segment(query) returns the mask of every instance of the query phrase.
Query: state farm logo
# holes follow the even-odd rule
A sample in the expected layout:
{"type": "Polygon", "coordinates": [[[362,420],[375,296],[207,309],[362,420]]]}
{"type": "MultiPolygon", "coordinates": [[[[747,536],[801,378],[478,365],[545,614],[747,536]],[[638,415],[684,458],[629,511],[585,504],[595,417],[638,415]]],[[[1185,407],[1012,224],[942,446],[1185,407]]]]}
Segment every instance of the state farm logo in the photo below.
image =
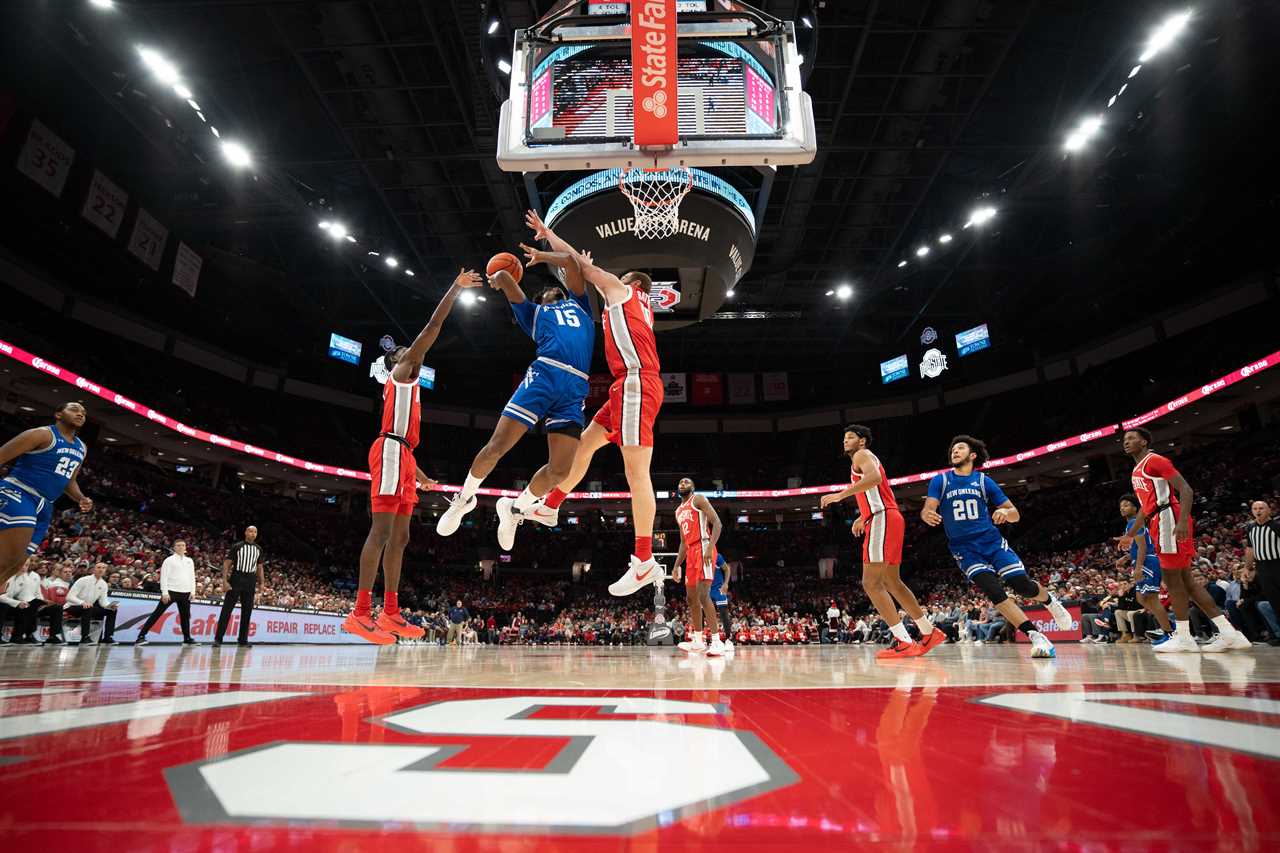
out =
{"type": "MultiPolygon", "coordinates": [[[[644,56],[641,72],[641,84],[646,87],[666,90],[668,86],[668,75],[670,70],[667,63],[668,35],[666,28],[667,6],[665,2],[645,2],[638,16],[638,25],[642,30],[639,47],[644,56]]],[[[660,117],[665,116],[667,96],[665,90],[643,100],[642,107],[660,117]]]]}
{"type": "Polygon", "coordinates": [[[48,373],[55,376],[61,376],[61,369],[45,361],[39,357],[34,357],[31,363],[34,368],[48,373]]]}
{"type": "Polygon", "coordinates": [[[77,377],[76,382],[77,387],[88,390],[92,393],[97,394],[101,393],[101,387],[89,381],[83,377],[77,377]]]}
{"type": "Polygon", "coordinates": [[[1212,383],[1202,386],[1201,391],[1203,395],[1208,395],[1226,386],[1226,379],[1221,379],[1212,383]]]}
{"type": "Polygon", "coordinates": [[[1188,397],[1184,396],[1166,404],[1165,408],[1167,412],[1171,412],[1187,404],[1189,402],[1188,397]]]}
{"type": "MultiPolygon", "coordinates": [[[[652,96],[646,97],[642,100],[642,109],[658,118],[663,118],[668,114],[667,101],[667,92],[660,90],[655,92],[652,96]]],[[[665,85],[665,79],[662,84],[665,85]]]]}

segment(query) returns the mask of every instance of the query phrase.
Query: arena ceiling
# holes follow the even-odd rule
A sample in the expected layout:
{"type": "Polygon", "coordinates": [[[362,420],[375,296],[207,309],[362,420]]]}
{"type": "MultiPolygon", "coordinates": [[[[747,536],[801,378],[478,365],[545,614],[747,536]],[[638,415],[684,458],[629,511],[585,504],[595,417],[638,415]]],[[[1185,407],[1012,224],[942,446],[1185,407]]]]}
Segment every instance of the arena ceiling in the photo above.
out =
{"type": "MultiPolygon", "coordinates": [[[[806,88],[814,102],[821,151],[811,165],[780,170],[763,214],[755,262],[727,310],[773,313],[769,320],[719,319],[663,334],[664,359],[675,369],[821,369],[895,355],[926,325],[956,330],[987,321],[1001,346],[993,364],[1061,350],[1137,320],[1150,300],[1171,305],[1268,262],[1277,202],[1265,116],[1277,113],[1275,23],[1262,2],[1006,2],[1002,0],[764,0],[759,6],[782,19],[813,18],[806,88]],[[1194,20],[1177,48],[1136,77],[1092,145],[1068,156],[1063,139],[1083,118],[1103,112],[1157,23],[1182,8],[1194,8],[1194,20]],[[984,229],[962,229],[970,210],[988,203],[1000,211],[984,229]],[[829,293],[844,283],[853,289],[847,302],[829,293]]],[[[503,73],[492,66],[516,28],[528,26],[553,5],[545,0],[342,0],[121,0],[108,12],[91,3],[13,3],[4,9],[4,74],[28,108],[75,133],[114,177],[161,208],[172,231],[206,247],[207,274],[195,319],[184,297],[117,296],[137,312],[234,346],[315,338],[333,329],[366,339],[415,332],[459,265],[475,265],[526,237],[521,214],[529,202],[521,177],[499,171],[494,158],[503,73]],[[214,154],[190,110],[159,87],[137,59],[137,44],[155,45],[174,61],[211,120],[251,148],[253,168],[236,172],[214,154]],[[361,242],[332,241],[316,223],[338,217],[361,242]],[[389,253],[401,259],[395,271],[379,262],[389,253]]],[[[526,346],[491,301],[451,328],[445,357],[451,360],[492,360],[495,350],[526,346]]]]}

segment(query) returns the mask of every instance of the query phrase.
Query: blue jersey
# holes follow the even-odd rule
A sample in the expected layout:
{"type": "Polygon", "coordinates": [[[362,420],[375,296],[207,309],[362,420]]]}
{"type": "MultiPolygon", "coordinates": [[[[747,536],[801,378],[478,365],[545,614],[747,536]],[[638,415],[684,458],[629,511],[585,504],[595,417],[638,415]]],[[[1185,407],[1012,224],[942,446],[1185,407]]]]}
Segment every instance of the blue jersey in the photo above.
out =
{"type": "Polygon", "coordinates": [[[964,476],[951,471],[935,475],[928,486],[928,497],[939,500],[938,511],[942,517],[944,529],[950,543],[960,543],[977,540],[994,535],[997,539],[1001,538],[991,518],[991,511],[1007,501],[1007,497],[996,482],[978,470],[964,476]]]}
{"type": "Polygon", "coordinates": [[[721,591],[725,578],[726,561],[722,555],[717,554],[717,559],[711,584],[710,591],[710,597],[713,603],[718,606],[728,603],[729,595],[721,591]]]}
{"type": "MultiPolygon", "coordinates": [[[[1141,532],[1141,538],[1145,540],[1145,555],[1143,568],[1154,569],[1159,577],[1160,568],[1159,557],[1156,551],[1148,529],[1144,526],[1141,532]]],[[[1137,534],[1135,534],[1135,542],[1129,546],[1129,559],[1136,565],[1138,551],[1137,534]]],[[[1125,532],[1126,536],[1132,533],[1136,519],[1126,522],[1125,532]]]]}
{"type": "Polygon", "coordinates": [[[43,449],[23,454],[13,463],[8,480],[23,490],[37,495],[51,503],[63,494],[72,478],[84,460],[86,453],[86,444],[78,437],[68,442],[55,425],[47,428],[51,434],[51,443],[43,449]]]}
{"type": "Polygon", "coordinates": [[[566,366],[585,379],[589,373],[593,354],[595,329],[587,295],[578,296],[571,293],[570,298],[546,305],[539,305],[529,301],[510,304],[518,325],[536,342],[536,359],[557,366],[566,366]]]}

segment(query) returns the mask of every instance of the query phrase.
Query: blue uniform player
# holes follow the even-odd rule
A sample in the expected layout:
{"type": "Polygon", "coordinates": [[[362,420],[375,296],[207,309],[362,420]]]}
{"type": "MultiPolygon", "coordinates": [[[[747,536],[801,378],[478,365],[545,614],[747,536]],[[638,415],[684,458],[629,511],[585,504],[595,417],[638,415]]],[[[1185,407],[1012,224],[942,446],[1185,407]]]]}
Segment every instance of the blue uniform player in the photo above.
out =
{"type": "Polygon", "coordinates": [[[79,503],[81,511],[90,512],[94,503],[80,491],[77,475],[86,455],[86,445],[77,435],[86,422],[86,409],[79,402],[67,402],[56,411],[54,425],[24,431],[0,447],[0,466],[12,463],[9,474],[0,484],[0,587],[21,570],[30,555],[35,553],[48,531],[55,502],[64,492],[79,503]]]}
{"type": "Polygon", "coordinates": [[[1172,636],[1173,627],[1169,615],[1160,601],[1159,594],[1163,579],[1158,555],[1148,529],[1143,524],[1140,535],[1135,534],[1135,527],[1139,524],[1140,500],[1136,495],[1126,494],[1120,498],[1119,507],[1126,524],[1123,538],[1134,537],[1127,556],[1118,558],[1116,568],[1133,567],[1134,590],[1136,599],[1159,623],[1162,633],[1158,638],[1152,633],[1152,646],[1158,651],[1172,636]]]}
{"type": "Polygon", "coordinates": [[[548,463],[537,471],[518,498],[501,498],[497,503],[499,546],[505,550],[512,549],[517,528],[527,515],[537,520],[533,511],[535,502],[568,476],[584,424],[584,409],[594,345],[595,327],[578,258],[569,253],[544,252],[522,245],[530,266],[544,263],[562,269],[565,283],[545,287],[536,299],[531,302],[505,269],[490,276],[490,287],[505,294],[518,325],[536,342],[536,354],[520,384],[504,408],[490,440],[476,455],[463,487],[437,523],[437,532],[444,536],[453,535],[464,516],[476,506],[476,491],[498,462],[530,428],[544,422],[548,438],[548,463]]]}
{"type": "Polygon", "coordinates": [[[1029,621],[1021,608],[1007,596],[1001,584],[1006,583],[1019,595],[1045,605],[1054,618],[1059,630],[1070,630],[1072,623],[1070,614],[1048,590],[1029,577],[1020,559],[995,525],[1019,521],[1019,512],[996,482],[977,469],[990,458],[984,442],[963,434],[952,439],[949,454],[952,470],[935,476],[930,483],[921,518],[931,526],[943,525],[953,557],[968,579],[982,590],[1005,619],[1027,635],[1033,646],[1032,657],[1055,657],[1056,653],[1051,642],[1029,621]]]}
{"type": "Polygon", "coordinates": [[[728,614],[729,596],[728,589],[730,580],[727,562],[723,554],[718,551],[710,591],[710,597],[720,620],[723,637],[723,641],[726,651],[733,650],[731,623],[728,614]]]}

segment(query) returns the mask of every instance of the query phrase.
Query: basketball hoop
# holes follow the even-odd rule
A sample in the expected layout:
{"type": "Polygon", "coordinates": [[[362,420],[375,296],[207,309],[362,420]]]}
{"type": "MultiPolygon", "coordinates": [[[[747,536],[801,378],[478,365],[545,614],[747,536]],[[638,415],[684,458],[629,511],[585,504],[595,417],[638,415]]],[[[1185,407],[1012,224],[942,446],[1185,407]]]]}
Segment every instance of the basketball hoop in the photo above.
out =
{"type": "Polygon", "coordinates": [[[678,215],[680,203],[692,188],[692,172],[683,166],[666,169],[648,169],[632,168],[623,170],[619,179],[619,187],[632,205],[634,213],[632,232],[641,239],[663,239],[674,235],[678,229],[678,215]]]}

